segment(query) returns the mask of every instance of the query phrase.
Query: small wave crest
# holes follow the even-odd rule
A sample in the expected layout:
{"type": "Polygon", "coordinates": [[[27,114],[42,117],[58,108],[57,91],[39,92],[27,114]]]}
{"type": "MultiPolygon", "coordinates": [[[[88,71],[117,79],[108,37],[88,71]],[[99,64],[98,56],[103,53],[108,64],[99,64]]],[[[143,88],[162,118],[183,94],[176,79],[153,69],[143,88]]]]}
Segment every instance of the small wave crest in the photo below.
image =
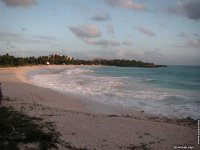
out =
{"type": "Polygon", "coordinates": [[[93,70],[78,68],[74,68],[72,69],[68,69],[61,73],[63,74],[60,75],[80,75],[84,73],[88,73],[95,72],[93,70]]]}

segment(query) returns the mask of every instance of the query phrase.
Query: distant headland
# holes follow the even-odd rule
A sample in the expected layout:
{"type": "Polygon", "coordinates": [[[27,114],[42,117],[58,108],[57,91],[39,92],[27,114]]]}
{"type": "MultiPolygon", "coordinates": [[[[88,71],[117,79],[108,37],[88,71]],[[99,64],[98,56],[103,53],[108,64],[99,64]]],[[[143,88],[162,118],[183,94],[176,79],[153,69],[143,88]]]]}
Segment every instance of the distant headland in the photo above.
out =
{"type": "Polygon", "coordinates": [[[52,55],[35,57],[34,56],[28,57],[16,57],[12,56],[7,53],[8,54],[2,55],[0,55],[0,67],[14,67],[19,66],[38,65],[98,65],[109,66],[128,67],[142,67],[149,68],[168,67],[165,65],[159,65],[152,63],[145,62],[133,60],[119,59],[103,59],[99,58],[91,60],[84,60],[74,59],[73,57],[69,56],[56,54],[52,55]]]}

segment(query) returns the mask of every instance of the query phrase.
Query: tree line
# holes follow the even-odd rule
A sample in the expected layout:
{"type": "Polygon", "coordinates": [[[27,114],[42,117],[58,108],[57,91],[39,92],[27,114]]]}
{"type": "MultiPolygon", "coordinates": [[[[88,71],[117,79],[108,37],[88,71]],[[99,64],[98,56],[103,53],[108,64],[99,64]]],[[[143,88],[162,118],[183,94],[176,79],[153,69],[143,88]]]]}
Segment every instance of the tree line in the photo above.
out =
{"type": "Polygon", "coordinates": [[[8,54],[4,54],[6,55],[0,55],[0,66],[3,67],[21,66],[34,65],[39,65],[54,64],[59,65],[63,64],[68,65],[101,65],[110,66],[129,67],[147,67],[151,68],[160,67],[167,67],[164,65],[157,65],[153,63],[150,63],[139,61],[134,60],[118,59],[109,60],[105,59],[101,59],[85,60],[73,59],[67,56],[63,55],[53,55],[45,56],[33,57],[35,56],[29,57],[15,57],[8,54]]]}

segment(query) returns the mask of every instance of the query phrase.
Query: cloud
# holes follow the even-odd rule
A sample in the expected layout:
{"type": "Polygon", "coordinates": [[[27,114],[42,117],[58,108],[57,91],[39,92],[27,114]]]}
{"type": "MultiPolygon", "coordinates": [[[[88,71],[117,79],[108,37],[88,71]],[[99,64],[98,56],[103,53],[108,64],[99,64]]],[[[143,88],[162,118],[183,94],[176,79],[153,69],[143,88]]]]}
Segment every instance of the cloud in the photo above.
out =
{"type": "MultiPolygon", "coordinates": [[[[186,34],[182,32],[181,31],[178,35],[179,37],[183,37],[186,38],[186,42],[185,46],[195,48],[196,47],[200,47],[200,39],[194,39],[190,37],[186,34]]],[[[198,37],[198,34],[197,33],[192,35],[194,35],[194,36],[198,37]]]]}
{"type": "Polygon", "coordinates": [[[0,31],[0,39],[2,40],[12,38],[20,38],[21,36],[19,34],[13,33],[12,32],[0,31]]]}
{"type": "Polygon", "coordinates": [[[90,37],[94,38],[95,37],[100,37],[101,35],[101,33],[99,29],[94,25],[81,25],[79,26],[73,27],[69,27],[70,30],[77,36],[82,38],[83,37],[88,37],[86,38],[90,37]]]}
{"type": "Polygon", "coordinates": [[[166,27],[166,23],[160,22],[157,24],[162,27],[166,27]]]}
{"type": "Polygon", "coordinates": [[[178,37],[187,37],[189,36],[185,33],[183,32],[179,32],[181,33],[177,34],[178,37]]]}
{"type": "Polygon", "coordinates": [[[125,45],[132,45],[134,44],[130,41],[123,41],[122,44],[125,45]]]}
{"type": "Polygon", "coordinates": [[[179,44],[171,45],[170,44],[171,47],[180,48],[188,47],[191,48],[200,48],[200,39],[193,39],[189,37],[187,37],[186,41],[182,44],[177,45],[179,44]]]}
{"type": "Polygon", "coordinates": [[[179,11],[187,16],[188,18],[193,19],[200,19],[200,10],[199,12],[200,8],[200,1],[198,0],[193,0],[187,1],[189,0],[185,1],[187,0],[181,0],[183,1],[178,0],[177,3],[177,7],[178,11],[179,11]]]}
{"type": "Polygon", "coordinates": [[[101,39],[99,40],[88,39],[84,39],[85,43],[93,45],[106,46],[120,46],[121,45],[120,42],[112,40],[101,39]]]}
{"type": "Polygon", "coordinates": [[[107,28],[107,32],[110,33],[114,33],[114,27],[112,25],[108,25],[107,28]]]}
{"type": "Polygon", "coordinates": [[[20,34],[11,32],[1,31],[0,32],[0,41],[3,42],[9,42],[10,44],[10,42],[25,43],[29,43],[30,41],[31,40],[27,40],[29,39],[25,37],[20,34]]]}
{"type": "Polygon", "coordinates": [[[106,21],[110,19],[110,16],[108,14],[104,13],[99,13],[101,14],[98,14],[92,17],[91,19],[97,21],[106,21]]]}
{"type": "Polygon", "coordinates": [[[126,58],[127,56],[126,57],[127,51],[126,49],[119,49],[117,50],[116,51],[116,57],[119,58],[126,58]]]}
{"type": "Polygon", "coordinates": [[[2,31],[0,31],[0,41],[3,42],[7,42],[11,43],[9,42],[24,43],[48,43],[50,41],[52,42],[57,40],[56,38],[44,36],[30,36],[17,33],[2,31]]]}
{"type": "Polygon", "coordinates": [[[171,7],[167,9],[167,12],[171,14],[173,14],[185,16],[189,18],[190,19],[196,20],[200,19],[200,1],[198,0],[177,0],[177,4],[176,7],[171,7]]]}
{"type": "Polygon", "coordinates": [[[152,37],[155,36],[157,35],[152,31],[149,29],[145,27],[136,27],[138,31],[142,33],[152,37]]]}
{"type": "Polygon", "coordinates": [[[155,48],[155,51],[160,51],[160,49],[159,48],[155,48]]]}
{"type": "Polygon", "coordinates": [[[200,39],[190,39],[189,41],[188,39],[187,46],[192,47],[200,47],[200,39]]]}
{"type": "Polygon", "coordinates": [[[197,33],[193,33],[194,36],[199,37],[200,35],[197,33]]]}
{"type": "Polygon", "coordinates": [[[114,40],[103,39],[95,40],[87,38],[83,38],[83,41],[88,44],[92,45],[105,46],[113,46],[128,45],[132,45],[133,43],[132,42],[127,40],[122,42],[121,42],[114,40]]]}
{"type": "Polygon", "coordinates": [[[107,4],[114,7],[118,7],[126,9],[139,10],[140,10],[144,9],[144,5],[139,3],[134,2],[134,0],[106,0],[107,4]]]}
{"type": "Polygon", "coordinates": [[[27,28],[21,28],[21,31],[27,31],[27,28]]]}
{"type": "Polygon", "coordinates": [[[56,38],[47,36],[36,36],[36,38],[43,40],[56,40],[56,38]]]}
{"type": "Polygon", "coordinates": [[[38,3],[37,2],[36,0],[2,0],[2,2],[4,2],[7,6],[18,7],[16,6],[23,7],[29,7],[38,3]]]}

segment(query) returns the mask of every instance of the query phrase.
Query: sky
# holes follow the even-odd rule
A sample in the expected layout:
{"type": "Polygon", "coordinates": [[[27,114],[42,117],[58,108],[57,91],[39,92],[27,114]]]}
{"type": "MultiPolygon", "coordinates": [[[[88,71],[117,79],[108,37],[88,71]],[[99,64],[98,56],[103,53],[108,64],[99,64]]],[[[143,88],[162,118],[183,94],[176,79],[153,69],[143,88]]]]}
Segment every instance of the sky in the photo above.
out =
{"type": "Polygon", "coordinates": [[[8,53],[15,56],[36,56],[53,54],[57,53],[72,56],[79,59],[92,59],[96,58],[115,59],[129,59],[140,60],[159,64],[174,65],[200,65],[200,0],[0,0],[0,54],[8,53]]]}

